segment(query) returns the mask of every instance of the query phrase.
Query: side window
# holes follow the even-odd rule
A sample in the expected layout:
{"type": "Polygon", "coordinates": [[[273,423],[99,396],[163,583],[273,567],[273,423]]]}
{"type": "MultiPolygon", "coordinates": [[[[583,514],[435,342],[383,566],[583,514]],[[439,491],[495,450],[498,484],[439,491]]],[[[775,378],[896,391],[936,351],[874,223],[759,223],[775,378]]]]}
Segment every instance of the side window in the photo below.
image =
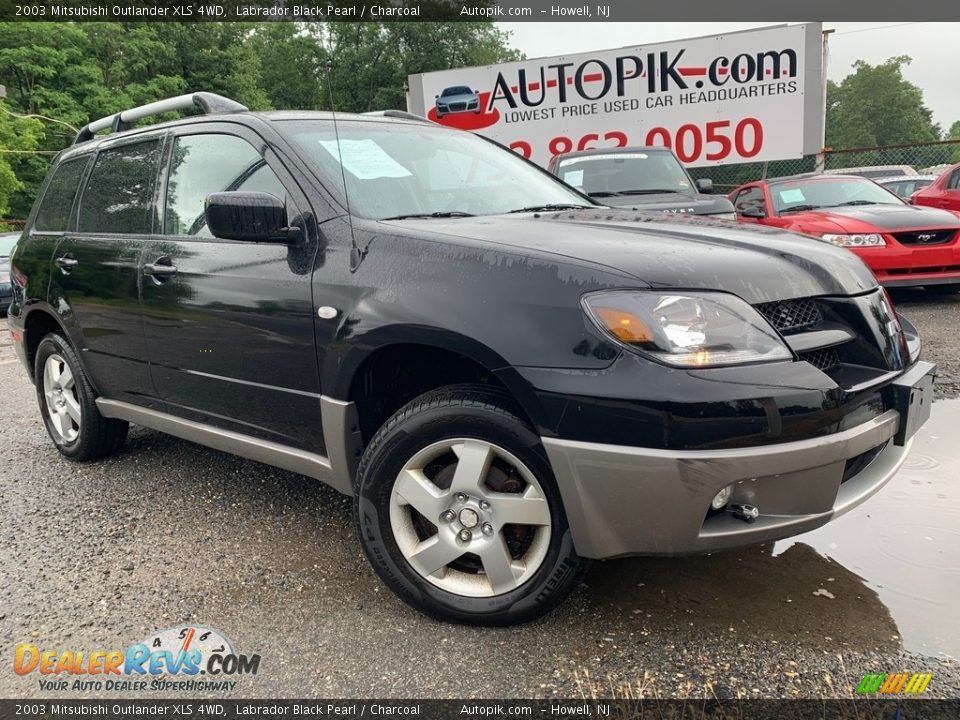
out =
{"type": "Polygon", "coordinates": [[[81,178],[90,156],[84,156],[63,162],[55,168],[39,206],[34,224],[34,229],[39,231],[62,232],[66,230],[81,178]]]}
{"type": "Polygon", "coordinates": [[[960,170],[955,170],[952,174],[948,180],[947,185],[947,189],[956,190],[960,189],[960,170]]]}
{"type": "Polygon", "coordinates": [[[737,212],[741,213],[748,208],[758,208],[765,211],[764,199],[762,190],[758,187],[751,187],[740,192],[737,196],[734,204],[737,212]]]}
{"type": "Polygon", "coordinates": [[[152,230],[152,221],[154,201],[154,187],[160,155],[160,140],[154,139],[102,150],[98,155],[82,195],[78,228],[80,232],[130,234],[149,234],[152,230]]]}
{"type": "Polygon", "coordinates": [[[256,191],[269,193],[286,201],[286,192],[280,180],[253,146],[242,138],[219,134],[180,136],[174,145],[168,182],[164,215],[164,234],[187,236],[212,237],[205,223],[204,209],[207,196],[215,192],[232,191],[256,191]]]}

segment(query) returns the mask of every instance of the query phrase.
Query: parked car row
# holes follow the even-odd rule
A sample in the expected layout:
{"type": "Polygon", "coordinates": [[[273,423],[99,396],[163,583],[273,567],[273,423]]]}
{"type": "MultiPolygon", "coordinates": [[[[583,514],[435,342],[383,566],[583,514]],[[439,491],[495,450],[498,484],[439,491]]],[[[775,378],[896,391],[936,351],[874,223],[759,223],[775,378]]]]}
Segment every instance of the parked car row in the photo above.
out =
{"type": "Polygon", "coordinates": [[[14,233],[6,233],[0,234],[0,317],[5,317],[12,298],[13,290],[11,282],[10,267],[9,259],[14,246],[20,235],[19,231],[14,233]]]}

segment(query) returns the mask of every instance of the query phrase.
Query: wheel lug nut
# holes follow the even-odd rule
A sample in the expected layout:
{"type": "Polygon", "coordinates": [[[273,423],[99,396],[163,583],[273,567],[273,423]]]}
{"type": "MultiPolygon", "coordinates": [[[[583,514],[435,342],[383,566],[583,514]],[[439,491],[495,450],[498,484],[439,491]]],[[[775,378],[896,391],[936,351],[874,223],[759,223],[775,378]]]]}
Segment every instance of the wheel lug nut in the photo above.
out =
{"type": "Polygon", "coordinates": [[[479,507],[483,510],[489,510],[490,508],[490,504],[488,501],[484,500],[479,503],[479,507]]]}
{"type": "Polygon", "coordinates": [[[457,502],[458,502],[462,503],[466,501],[466,495],[462,493],[457,493],[455,497],[456,497],[457,502]]]}
{"type": "Polygon", "coordinates": [[[447,510],[442,513],[440,517],[442,521],[447,523],[451,522],[455,519],[455,515],[451,510],[447,510]]]}
{"type": "Polygon", "coordinates": [[[462,529],[458,534],[458,538],[463,542],[469,542],[472,538],[472,533],[466,529],[462,529]]]}
{"type": "Polygon", "coordinates": [[[482,526],[482,530],[483,534],[489,536],[493,534],[493,526],[489,523],[484,523],[482,526]]]}

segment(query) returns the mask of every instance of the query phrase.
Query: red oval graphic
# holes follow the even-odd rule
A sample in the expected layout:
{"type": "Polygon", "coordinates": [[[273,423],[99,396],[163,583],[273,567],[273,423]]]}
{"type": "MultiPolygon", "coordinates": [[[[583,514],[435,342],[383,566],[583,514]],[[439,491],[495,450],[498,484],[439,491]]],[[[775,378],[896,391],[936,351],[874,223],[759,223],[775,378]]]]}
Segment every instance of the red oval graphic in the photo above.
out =
{"type": "MultiPolygon", "coordinates": [[[[479,112],[471,111],[465,111],[449,113],[439,118],[435,105],[427,113],[428,119],[442,125],[464,130],[478,130],[496,124],[500,118],[500,113],[495,107],[489,112],[483,110],[479,112]]],[[[479,108],[487,108],[490,92],[479,93],[479,108]]]]}

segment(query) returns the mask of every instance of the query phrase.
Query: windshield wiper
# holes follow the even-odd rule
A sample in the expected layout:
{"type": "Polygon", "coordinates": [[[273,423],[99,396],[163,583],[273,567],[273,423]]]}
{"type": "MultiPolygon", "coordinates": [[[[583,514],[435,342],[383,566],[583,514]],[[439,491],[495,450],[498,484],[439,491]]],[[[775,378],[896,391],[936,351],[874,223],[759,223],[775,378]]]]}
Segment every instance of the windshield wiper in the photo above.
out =
{"type": "Polygon", "coordinates": [[[620,195],[623,193],[612,191],[596,191],[585,193],[591,197],[610,197],[620,195]]]}
{"type": "Polygon", "coordinates": [[[827,207],[857,206],[864,205],[887,204],[895,204],[893,203],[880,203],[872,201],[864,200],[854,200],[832,205],[827,207]]]}
{"type": "Polygon", "coordinates": [[[587,209],[595,207],[591,205],[565,204],[545,204],[520,208],[507,211],[507,213],[542,212],[579,209],[587,209]]]}
{"type": "Polygon", "coordinates": [[[806,204],[801,205],[797,205],[786,208],[780,210],[780,214],[792,212],[798,212],[815,210],[819,209],[824,206],[818,206],[806,204]]]}
{"type": "Polygon", "coordinates": [[[677,194],[683,194],[682,191],[674,189],[635,189],[631,190],[618,191],[620,195],[631,195],[654,194],[662,194],[666,193],[677,194]]]}
{"type": "Polygon", "coordinates": [[[394,220],[400,220],[418,218],[441,218],[464,217],[474,217],[474,214],[456,210],[454,211],[441,211],[430,213],[415,213],[399,215],[380,219],[385,221],[394,220]]]}

